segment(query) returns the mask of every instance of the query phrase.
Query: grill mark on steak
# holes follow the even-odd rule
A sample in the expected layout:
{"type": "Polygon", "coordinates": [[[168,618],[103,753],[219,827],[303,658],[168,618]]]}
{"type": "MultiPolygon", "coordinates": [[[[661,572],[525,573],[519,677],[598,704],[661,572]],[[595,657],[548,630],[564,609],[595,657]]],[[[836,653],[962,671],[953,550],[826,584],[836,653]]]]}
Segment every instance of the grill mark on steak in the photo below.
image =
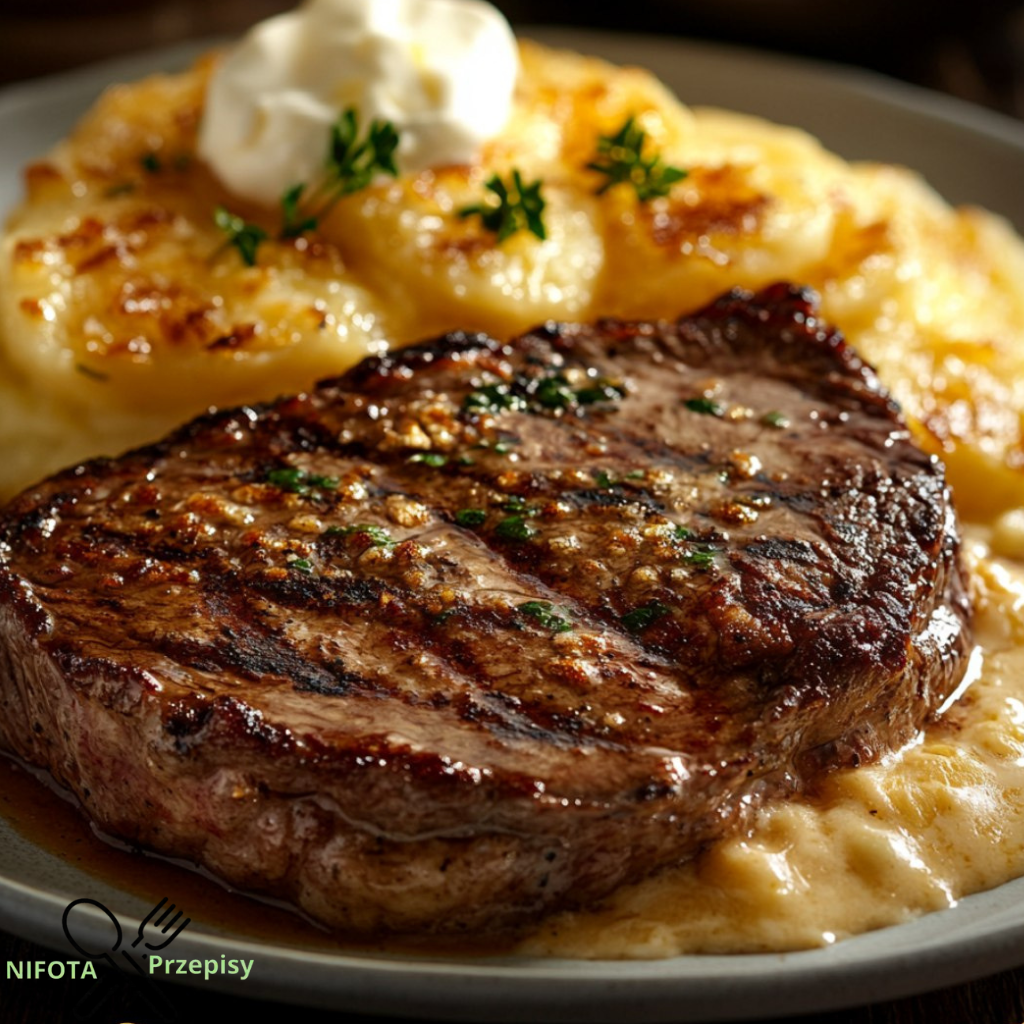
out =
{"type": "Polygon", "coordinates": [[[939,462],[920,451],[875,375],[818,317],[811,294],[780,285],[754,296],[734,292],[676,323],[547,324],[508,344],[463,333],[370,360],[306,395],[200,417],[157,445],[76,467],[22,494],[0,516],[0,742],[72,787],[105,830],[203,864],[236,885],[299,901],[307,912],[341,929],[512,928],[544,909],[584,903],[693,852],[736,825],[765,798],[811,788],[820,772],[872,759],[906,741],[957,684],[970,643],[969,610],[952,507],[939,462]]]}
{"type": "Polygon", "coordinates": [[[267,628],[253,618],[243,602],[231,600],[213,590],[203,596],[203,612],[215,623],[232,623],[219,626],[218,634],[208,642],[186,636],[170,634],[158,638],[155,649],[180,663],[207,673],[230,672],[255,683],[271,675],[290,682],[296,689],[335,695],[348,693],[355,687],[366,690],[373,688],[369,680],[346,669],[340,658],[312,661],[300,653],[281,629],[267,628]]]}

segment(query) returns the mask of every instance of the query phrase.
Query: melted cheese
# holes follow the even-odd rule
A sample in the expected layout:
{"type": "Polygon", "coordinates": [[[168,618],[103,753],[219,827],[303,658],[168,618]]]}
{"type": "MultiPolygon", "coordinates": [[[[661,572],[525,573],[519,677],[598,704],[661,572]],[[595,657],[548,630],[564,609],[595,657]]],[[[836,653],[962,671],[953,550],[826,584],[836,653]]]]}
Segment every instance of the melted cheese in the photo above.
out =
{"type": "Polygon", "coordinates": [[[830,944],[840,939],[954,905],[962,896],[998,885],[1024,873],[1024,567],[993,558],[988,544],[977,531],[969,552],[975,584],[977,644],[960,697],[915,742],[882,763],[834,773],[810,799],[772,804],[761,811],[749,832],[720,842],[692,862],[620,891],[603,906],[587,913],[564,913],[549,920],[519,950],[525,954],[604,958],[655,958],[687,953],[730,953],[792,950],[830,944]]]}

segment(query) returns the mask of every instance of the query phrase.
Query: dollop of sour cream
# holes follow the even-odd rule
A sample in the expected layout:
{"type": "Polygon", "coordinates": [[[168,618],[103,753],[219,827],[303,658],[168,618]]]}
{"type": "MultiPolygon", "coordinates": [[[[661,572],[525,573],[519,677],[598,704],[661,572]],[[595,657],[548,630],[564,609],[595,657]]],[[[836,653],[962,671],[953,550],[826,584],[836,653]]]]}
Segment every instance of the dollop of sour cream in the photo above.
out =
{"type": "Polygon", "coordinates": [[[482,0],[308,0],[299,9],[258,23],[222,61],[209,83],[197,150],[225,186],[241,197],[275,206],[287,188],[316,180],[325,162],[332,125],[347,107],[357,110],[361,134],[374,118],[390,121],[401,135],[395,162],[402,173],[430,167],[473,162],[485,141],[499,134],[510,116],[518,67],[518,54],[514,34],[501,12],[482,0]]]}

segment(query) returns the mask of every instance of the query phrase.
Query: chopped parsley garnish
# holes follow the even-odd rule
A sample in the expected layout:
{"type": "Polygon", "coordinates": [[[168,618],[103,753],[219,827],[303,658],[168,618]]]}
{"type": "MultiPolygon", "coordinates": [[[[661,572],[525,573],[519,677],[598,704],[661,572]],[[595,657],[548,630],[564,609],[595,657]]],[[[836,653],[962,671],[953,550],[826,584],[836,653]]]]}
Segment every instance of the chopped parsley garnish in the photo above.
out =
{"type": "Polygon", "coordinates": [[[287,564],[287,568],[309,575],[313,574],[313,566],[312,562],[305,558],[297,558],[290,559],[287,564]]]}
{"type": "Polygon", "coordinates": [[[646,478],[646,471],[642,470],[634,470],[626,474],[626,480],[638,480],[646,478]]]}
{"type": "Polygon", "coordinates": [[[469,393],[464,399],[463,408],[468,411],[496,412],[501,410],[520,411],[527,409],[527,402],[523,397],[512,390],[509,384],[503,382],[499,382],[482,386],[469,393]]]}
{"type": "Polygon", "coordinates": [[[580,387],[574,386],[560,370],[537,376],[518,374],[510,381],[499,381],[482,385],[465,397],[463,404],[463,410],[495,412],[503,410],[524,411],[531,409],[535,411],[564,410],[601,402],[611,402],[623,397],[627,392],[622,385],[602,377],[588,380],[580,387]]]}
{"type": "Polygon", "coordinates": [[[725,411],[724,407],[711,399],[704,397],[687,399],[684,403],[687,409],[696,413],[720,417],[724,415],[725,411]]]}
{"type": "Polygon", "coordinates": [[[564,408],[573,402],[576,394],[562,374],[554,374],[541,379],[536,388],[534,395],[537,401],[546,408],[564,408]]]}
{"type": "Polygon", "coordinates": [[[508,515],[498,523],[495,529],[496,535],[502,539],[515,542],[525,542],[537,535],[538,529],[527,521],[527,514],[508,515]]]}
{"type": "Polygon", "coordinates": [[[608,136],[600,135],[597,144],[597,159],[587,164],[587,168],[604,175],[606,179],[597,190],[597,194],[602,194],[616,184],[625,183],[633,187],[639,200],[645,202],[653,198],[667,195],[672,185],[686,177],[688,172],[679,168],[662,163],[660,155],[656,153],[645,157],[643,152],[647,134],[636,125],[634,117],[630,116],[616,133],[608,136]]]}
{"type": "Polygon", "coordinates": [[[717,552],[715,548],[706,545],[702,545],[691,548],[683,554],[683,560],[688,564],[698,568],[708,568],[713,564],[715,555],[717,552]]]}
{"type": "Polygon", "coordinates": [[[467,508],[458,511],[455,515],[455,522],[462,527],[473,528],[480,526],[486,521],[487,515],[486,510],[471,508],[467,508]]]}
{"type": "Polygon", "coordinates": [[[235,247],[246,266],[255,266],[257,250],[260,243],[268,237],[267,232],[257,225],[248,223],[222,206],[217,206],[214,213],[215,224],[228,238],[214,256],[227,247],[235,247]]]}
{"type": "Polygon", "coordinates": [[[491,194],[482,202],[459,210],[460,218],[479,216],[486,230],[496,233],[498,244],[521,230],[527,230],[543,241],[546,237],[546,231],[543,221],[543,213],[546,203],[540,193],[541,183],[540,179],[528,185],[524,184],[519,169],[513,169],[509,183],[504,182],[498,174],[494,174],[484,185],[491,194]]]}
{"type": "Polygon", "coordinates": [[[556,372],[536,379],[527,385],[532,389],[532,396],[543,408],[554,409],[565,408],[576,405],[587,405],[603,401],[613,401],[624,396],[625,392],[624,388],[603,378],[599,379],[579,388],[572,387],[564,375],[556,372]]]}
{"type": "Polygon", "coordinates": [[[517,611],[522,614],[531,617],[542,627],[550,630],[555,633],[571,631],[573,626],[568,613],[565,609],[558,607],[547,601],[534,601],[526,602],[517,606],[517,611]]]}
{"type": "Polygon", "coordinates": [[[593,471],[594,478],[599,488],[608,488],[615,486],[616,482],[608,472],[603,470],[593,471]]]}
{"type": "Polygon", "coordinates": [[[627,630],[634,633],[639,633],[661,618],[670,613],[670,608],[658,601],[652,601],[621,616],[620,621],[627,630]]]}
{"type": "Polygon", "coordinates": [[[407,460],[411,463],[421,463],[436,468],[442,467],[448,463],[448,457],[440,453],[434,452],[421,452],[413,455],[407,460]]]}
{"type": "Polygon", "coordinates": [[[266,482],[291,493],[306,494],[313,490],[336,490],[340,481],[336,478],[307,472],[295,467],[288,467],[272,470],[266,474],[266,482]]]}
{"type": "Polygon", "coordinates": [[[369,524],[360,524],[347,527],[331,527],[325,532],[329,535],[352,536],[364,536],[370,540],[372,547],[391,547],[396,543],[386,528],[369,524]]]}
{"type": "Polygon", "coordinates": [[[778,429],[787,429],[791,424],[790,418],[780,411],[771,411],[764,414],[761,418],[761,423],[765,425],[778,429]]]}
{"type": "Polygon", "coordinates": [[[684,563],[702,569],[708,568],[714,563],[714,558],[718,551],[713,545],[695,542],[693,533],[687,528],[677,524],[673,530],[672,536],[674,540],[686,545],[680,556],[684,563]]]}
{"type": "Polygon", "coordinates": [[[625,390],[622,386],[600,377],[596,382],[575,391],[575,401],[582,405],[587,405],[607,401],[614,401],[625,396],[625,390]]]}

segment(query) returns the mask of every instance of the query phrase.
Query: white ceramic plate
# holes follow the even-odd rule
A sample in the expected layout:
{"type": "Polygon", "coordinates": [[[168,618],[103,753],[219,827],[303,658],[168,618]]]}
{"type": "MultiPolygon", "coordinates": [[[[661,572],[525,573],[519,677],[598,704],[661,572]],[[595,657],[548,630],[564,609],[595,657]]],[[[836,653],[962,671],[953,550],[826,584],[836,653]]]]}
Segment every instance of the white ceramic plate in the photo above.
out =
{"type": "MultiPolygon", "coordinates": [[[[173,944],[175,958],[252,958],[256,964],[246,982],[230,977],[200,983],[234,993],[349,1011],[459,1020],[655,1021],[740,1020],[834,1008],[892,998],[960,982],[1024,962],[1024,878],[912,923],[850,939],[830,948],[792,954],[739,956],[692,956],[652,962],[590,962],[508,959],[443,959],[325,954],[322,950],[238,938],[225,929],[193,923],[173,944]]],[[[998,116],[871,76],[736,50],[657,39],[546,30],[530,33],[553,42],[651,68],[686,101],[741,110],[807,128],[844,157],[902,163],[920,170],[950,201],[978,203],[1003,214],[1024,231],[1024,128],[998,116]]],[[[0,91],[0,211],[18,199],[21,167],[61,138],[106,83],[184,66],[202,47],[190,46],[132,58],[0,91]]],[[[61,930],[61,915],[70,900],[89,895],[110,907],[130,935],[150,906],[138,897],[96,880],[57,853],[34,846],[0,820],[0,926],[74,957],[61,930]]],[[[77,921],[74,934],[104,949],[109,922],[100,913],[77,921]]]]}

